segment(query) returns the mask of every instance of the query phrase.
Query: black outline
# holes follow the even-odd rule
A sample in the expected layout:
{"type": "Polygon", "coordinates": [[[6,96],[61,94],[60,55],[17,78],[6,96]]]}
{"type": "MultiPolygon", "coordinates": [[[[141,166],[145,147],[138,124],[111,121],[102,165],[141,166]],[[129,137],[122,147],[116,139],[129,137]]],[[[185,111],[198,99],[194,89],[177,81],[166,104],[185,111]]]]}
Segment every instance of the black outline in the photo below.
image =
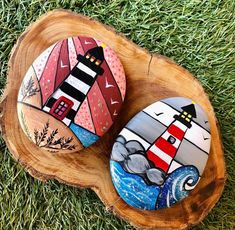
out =
{"type": "Polygon", "coordinates": [[[82,102],[85,100],[86,96],[85,94],[76,88],[72,86],[72,85],[65,81],[63,81],[63,83],[61,85],[59,89],[64,93],[68,95],[81,103],[82,102]]]}
{"type": "MultiPolygon", "coordinates": [[[[54,50],[57,44],[58,43],[56,43],[48,56],[47,60],[43,68],[43,71],[39,80],[39,85],[40,83],[40,82],[45,71],[47,65],[49,61],[50,56],[51,58],[52,53],[54,50]]],[[[41,92],[42,102],[42,108],[45,106],[48,99],[47,97],[47,100],[45,101],[45,105],[43,102],[43,99],[42,94],[41,92]]],[[[52,94],[48,96],[49,98],[52,94]]],[[[34,64],[33,62],[32,66],[34,64]]],[[[40,86],[41,88],[41,85],[40,86]]]]}
{"type": "Polygon", "coordinates": [[[149,114],[143,110],[141,112],[145,113],[145,114],[156,121],[160,123],[166,127],[167,127],[167,126],[155,118],[153,117],[149,114]]]}
{"type": "MultiPolygon", "coordinates": [[[[171,165],[173,161],[174,161],[181,165],[181,166],[185,166],[185,165],[181,163],[177,160],[174,159],[176,158],[173,158],[169,165],[169,169],[171,165]]],[[[187,165],[186,164],[186,166],[187,166],[187,165]]]]}
{"type": "MultiPolygon", "coordinates": [[[[49,101],[50,96],[51,98],[52,96],[55,92],[56,90],[60,88],[60,87],[65,81],[69,76],[71,72],[70,70],[70,72],[61,83],[48,98],[45,104],[46,106],[48,99],[49,101]]],[[[87,96],[95,82],[95,80],[92,86],[91,85],[85,96],[86,99],[87,97],[87,96]]],[[[85,99],[81,102],[80,103],[76,111],[77,111],[77,113],[80,108],[85,99]]],[[[73,67],[76,68],[78,67],[76,67],[78,63],[77,62],[76,66],[73,67]]],[[[84,72],[85,74],[85,72],[80,69],[80,71],[84,72]]],[[[95,79],[97,76],[96,74],[96,76],[95,79]]],[[[74,99],[76,100],[75,97],[74,99]]]]}
{"type": "Polygon", "coordinates": [[[41,104],[40,102],[41,106],[41,110],[43,106],[42,102],[43,104],[42,94],[40,82],[37,77],[36,71],[32,63],[31,67],[32,67],[37,80],[40,92],[41,104]]]}
{"type": "MultiPolygon", "coordinates": [[[[145,152],[145,148],[143,147],[142,143],[141,143],[137,140],[128,140],[130,141],[126,141],[125,144],[129,143],[131,141],[135,141],[139,143],[143,149],[144,153],[145,152]]],[[[122,136],[122,135],[118,135],[121,136],[126,140],[125,137],[122,136]]],[[[116,141],[115,140],[115,142],[116,142],[116,141]]],[[[117,140],[117,142],[118,142],[118,141],[117,140]]],[[[120,142],[119,141],[119,143],[120,143],[120,142]]],[[[131,154],[130,153],[130,155],[131,155],[131,154]]]]}
{"type": "MultiPolygon", "coordinates": [[[[88,107],[90,114],[93,126],[94,130],[95,130],[95,134],[97,132],[94,122],[91,110],[90,104],[88,98],[88,93],[86,98],[87,98],[88,107]]],[[[84,99],[84,101],[85,101],[85,100],[84,99]]]]}
{"type": "MultiPolygon", "coordinates": [[[[194,121],[196,120],[192,119],[192,122],[198,125],[199,126],[211,135],[210,131],[209,131],[196,122],[194,121]]],[[[159,101],[167,105],[179,113],[181,113],[181,112],[172,106],[166,103],[167,102],[159,101]]]]}
{"type": "MultiPolygon", "coordinates": [[[[84,148],[86,148],[81,142],[80,140],[76,135],[70,128],[69,126],[71,125],[71,123],[74,123],[76,126],[77,124],[71,121],[70,123],[68,127],[65,123],[53,116],[49,113],[43,110],[44,109],[39,109],[39,108],[34,106],[30,104],[24,103],[26,102],[17,101],[17,102],[25,105],[30,107],[41,111],[42,112],[43,112],[59,121],[64,125],[70,129],[73,133],[84,148]]],[[[81,127],[89,132],[91,132],[92,134],[92,132],[81,126],[79,127],[81,127]]],[[[100,136],[95,133],[93,133],[95,135],[99,137],[100,139],[100,136]]]]}
{"type": "MultiPolygon", "coordinates": [[[[129,128],[128,128],[125,126],[124,128],[132,132],[136,135],[142,139],[146,142],[149,143],[150,146],[153,144],[149,142],[144,138],[142,137],[134,131],[129,128]]],[[[136,141],[137,141],[137,140],[136,139],[136,141]]],[[[145,149],[145,148],[144,147],[144,149],[145,149]]]]}
{"type": "MultiPolygon", "coordinates": [[[[71,123],[73,123],[74,125],[79,126],[82,129],[98,137],[99,138],[101,137],[95,133],[92,132],[83,127],[73,122],[70,123],[70,125],[68,127],[73,132],[77,138],[79,138],[76,135],[70,127],[71,126],[71,123]]],[[[79,139],[80,140],[80,139],[79,139]]],[[[98,141],[98,140],[97,140],[98,141]]],[[[80,141],[81,142],[81,141],[80,141]]],[[[87,148],[87,147],[86,147],[87,148]]]]}
{"type": "Polygon", "coordinates": [[[61,44],[59,53],[57,61],[57,65],[55,66],[57,66],[56,71],[54,83],[53,88],[53,92],[50,96],[55,92],[55,90],[56,86],[55,88],[57,77],[59,63],[61,52],[61,50],[64,40],[60,41],[63,43],[61,44]]]}
{"type": "Polygon", "coordinates": [[[60,86],[62,82],[63,83],[65,80],[66,79],[67,79],[71,71],[70,64],[69,54],[68,47],[68,38],[63,40],[62,41],[62,45],[61,45],[59,54],[57,64],[56,74],[54,83],[54,87],[52,88],[54,88],[53,92],[50,96],[54,94],[53,93],[58,89],[58,87],[57,88],[55,87],[57,80],[58,67],[60,63],[59,62],[61,54],[62,47],[64,42],[67,43],[67,49],[69,65],[69,74],[67,75],[66,76],[63,80],[58,86],[60,86]]]}
{"type": "Polygon", "coordinates": [[[71,72],[71,68],[69,54],[69,49],[68,38],[66,39],[67,43],[67,47],[68,59],[69,68],[69,72],[71,72]]]}
{"type": "MultiPolygon", "coordinates": [[[[37,81],[41,82],[40,81],[45,70],[45,68],[48,63],[48,61],[51,56],[51,55],[55,48],[57,44],[58,43],[54,43],[52,46],[54,45],[54,46],[51,51],[47,58],[45,65],[44,64],[43,69],[40,79],[37,81]]],[[[51,46],[50,46],[45,50],[43,52],[50,48],[51,46]]],[[[34,64],[35,60],[32,64],[33,66],[34,64]]],[[[38,56],[39,57],[42,53],[38,56]]],[[[36,60],[38,58],[34,59],[36,60]]]]}
{"type": "MultiPolygon", "coordinates": [[[[77,58],[78,53],[79,54],[77,51],[74,40],[73,38],[75,37],[72,37],[72,40],[74,47],[76,55],[76,60],[77,58]]],[[[80,41],[79,39],[80,43],[82,42],[80,41]]],[[[84,50],[83,49],[83,51],[84,51],[84,50]]]]}
{"type": "MultiPolygon", "coordinates": [[[[200,148],[200,147],[193,143],[189,140],[186,138],[185,139],[185,134],[181,142],[183,142],[183,140],[187,141],[199,149],[206,154],[209,155],[209,151],[208,153],[204,150],[200,148]]],[[[155,120],[166,127],[169,127],[175,120],[168,126],[167,126],[155,118],[151,116],[151,115],[147,113],[143,110],[140,112],[143,112],[147,115],[155,120]]],[[[178,149],[180,147],[179,145],[178,149]]],[[[155,140],[156,142],[156,139],[155,140]]]]}
{"type": "Polygon", "coordinates": [[[85,72],[81,69],[77,67],[77,65],[81,62],[77,62],[76,66],[75,65],[71,71],[70,70],[70,74],[67,78],[71,75],[75,78],[81,81],[90,87],[93,85],[96,79],[95,79],[97,75],[93,78],[92,76],[85,72]]]}
{"type": "MultiPolygon", "coordinates": [[[[104,59],[103,63],[104,61],[108,67],[109,70],[112,76],[112,78],[113,78],[117,88],[118,88],[119,93],[121,97],[121,101],[123,102],[122,98],[121,93],[118,86],[116,81],[110,69],[108,64],[107,63],[105,59],[104,59]]],[[[113,121],[117,118],[114,118],[114,117],[110,110],[111,110],[109,107],[107,102],[105,98],[103,97],[107,107],[112,121],[113,121]]],[[[78,38],[81,44],[82,48],[85,54],[85,52],[84,47],[79,37],[78,38]]],[[[94,39],[95,38],[89,38],[92,39],[95,45],[97,45],[94,47],[98,47],[98,45],[94,39]]],[[[99,87],[100,92],[102,92],[100,86],[100,85],[97,80],[98,79],[96,79],[98,87],[99,87]]],[[[99,76],[98,74],[97,78],[99,76]]]]}
{"type": "MultiPolygon", "coordinates": [[[[113,79],[116,85],[116,89],[117,88],[121,99],[121,103],[123,103],[122,95],[118,85],[109,66],[105,58],[103,62],[103,63],[105,62],[109,70],[109,72],[110,72],[113,79]]],[[[108,104],[104,96],[103,97],[105,101],[111,117],[111,118],[113,122],[116,118],[111,112],[109,108],[108,104]]],[[[101,92],[102,92],[100,86],[99,82],[97,80],[97,83],[99,87],[101,92]]],[[[96,44],[97,47],[98,45],[94,39],[92,38],[93,39],[95,44],[96,44]]],[[[118,112],[118,114],[121,108],[121,105],[118,112]]],[[[124,97],[125,99],[125,94],[124,97]]]]}

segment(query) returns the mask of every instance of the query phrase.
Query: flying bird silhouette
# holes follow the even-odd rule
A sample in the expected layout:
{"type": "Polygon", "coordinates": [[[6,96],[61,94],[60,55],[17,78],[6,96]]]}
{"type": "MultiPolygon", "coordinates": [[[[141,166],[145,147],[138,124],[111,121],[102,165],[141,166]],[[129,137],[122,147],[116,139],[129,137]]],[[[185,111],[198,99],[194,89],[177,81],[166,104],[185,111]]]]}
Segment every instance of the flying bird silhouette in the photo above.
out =
{"type": "Polygon", "coordinates": [[[106,88],[115,87],[113,85],[108,83],[107,78],[106,79],[106,87],[105,85],[106,88]]]}
{"type": "Polygon", "coordinates": [[[113,101],[112,97],[111,99],[111,105],[116,104],[120,103],[117,101],[113,101]]]}
{"type": "Polygon", "coordinates": [[[159,116],[163,114],[163,112],[159,112],[161,113],[155,113],[156,116],[159,116]]]}

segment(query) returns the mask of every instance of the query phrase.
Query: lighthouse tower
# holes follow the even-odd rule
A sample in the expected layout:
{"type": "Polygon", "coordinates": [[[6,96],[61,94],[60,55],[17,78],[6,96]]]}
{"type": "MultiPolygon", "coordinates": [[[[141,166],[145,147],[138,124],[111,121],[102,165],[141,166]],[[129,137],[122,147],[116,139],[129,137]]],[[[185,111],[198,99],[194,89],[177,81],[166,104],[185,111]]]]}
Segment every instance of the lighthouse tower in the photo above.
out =
{"type": "Polygon", "coordinates": [[[103,48],[101,46],[90,49],[86,52],[84,56],[80,55],[77,56],[78,62],[65,79],[48,99],[43,108],[43,110],[49,113],[56,118],[60,120],[68,126],[73,122],[74,118],[82,103],[85,99],[90,89],[94,83],[98,75],[102,75],[104,71],[101,65],[104,60],[103,48]]]}
{"type": "Polygon", "coordinates": [[[192,102],[192,104],[182,107],[181,106],[182,112],[178,115],[174,115],[175,120],[174,120],[162,134],[161,136],[157,138],[147,151],[146,154],[148,159],[153,162],[156,168],[160,168],[162,170],[167,174],[171,163],[175,156],[182,141],[184,136],[187,131],[187,129],[191,128],[191,122],[193,118],[196,118],[196,113],[194,104],[192,102]]]}

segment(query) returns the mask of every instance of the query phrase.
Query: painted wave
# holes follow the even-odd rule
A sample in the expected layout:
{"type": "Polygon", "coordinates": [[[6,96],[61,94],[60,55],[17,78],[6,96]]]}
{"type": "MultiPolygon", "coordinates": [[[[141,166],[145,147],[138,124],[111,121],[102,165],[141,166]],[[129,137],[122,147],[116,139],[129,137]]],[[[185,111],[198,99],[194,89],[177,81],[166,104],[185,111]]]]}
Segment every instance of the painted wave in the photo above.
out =
{"type": "Polygon", "coordinates": [[[111,160],[110,165],[112,179],[116,189],[119,194],[126,203],[136,208],[148,210],[154,210],[172,206],[174,204],[184,198],[188,196],[190,189],[186,190],[185,187],[186,184],[192,188],[195,186],[199,179],[199,174],[197,168],[193,166],[184,166],[177,169],[169,175],[165,182],[163,186],[151,185],[147,185],[143,179],[143,178],[137,175],[126,172],[119,163],[111,160]]]}
{"type": "Polygon", "coordinates": [[[194,166],[184,166],[179,168],[174,171],[169,175],[161,189],[161,193],[160,193],[156,207],[156,209],[165,208],[165,207],[169,207],[186,197],[187,197],[189,193],[198,182],[199,178],[199,173],[196,167],[194,166]],[[187,187],[191,187],[191,189],[186,190],[185,188],[187,183],[187,187]]]}
{"type": "Polygon", "coordinates": [[[154,210],[155,206],[158,196],[160,190],[159,186],[154,185],[148,186],[140,176],[134,174],[128,173],[127,172],[123,170],[122,166],[117,162],[110,160],[110,164],[112,179],[114,183],[116,190],[126,203],[134,207],[149,210],[154,210]]]}

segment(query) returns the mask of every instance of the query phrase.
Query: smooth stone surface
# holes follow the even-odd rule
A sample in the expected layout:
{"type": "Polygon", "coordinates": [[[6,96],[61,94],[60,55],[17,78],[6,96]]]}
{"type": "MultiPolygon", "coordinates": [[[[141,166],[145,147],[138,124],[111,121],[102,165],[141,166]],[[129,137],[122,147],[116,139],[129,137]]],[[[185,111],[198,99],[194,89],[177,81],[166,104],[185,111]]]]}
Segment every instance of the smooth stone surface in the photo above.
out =
{"type": "Polygon", "coordinates": [[[151,210],[169,207],[178,202],[189,195],[190,191],[194,189],[201,177],[207,161],[211,142],[210,128],[207,116],[201,107],[193,102],[189,99],[180,97],[175,97],[171,98],[167,98],[152,104],[141,111],[132,118],[119,134],[113,146],[110,163],[110,169],[113,183],[120,197],[128,204],[136,208],[151,210]]]}
{"type": "Polygon", "coordinates": [[[90,146],[106,133],[118,115],[125,96],[126,86],[126,81],[123,67],[118,57],[111,48],[96,39],[81,36],[66,39],[58,42],[47,49],[38,56],[32,63],[25,76],[19,91],[17,109],[21,126],[27,136],[38,146],[53,152],[60,151],[65,152],[73,150],[79,150],[90,146]]]}

